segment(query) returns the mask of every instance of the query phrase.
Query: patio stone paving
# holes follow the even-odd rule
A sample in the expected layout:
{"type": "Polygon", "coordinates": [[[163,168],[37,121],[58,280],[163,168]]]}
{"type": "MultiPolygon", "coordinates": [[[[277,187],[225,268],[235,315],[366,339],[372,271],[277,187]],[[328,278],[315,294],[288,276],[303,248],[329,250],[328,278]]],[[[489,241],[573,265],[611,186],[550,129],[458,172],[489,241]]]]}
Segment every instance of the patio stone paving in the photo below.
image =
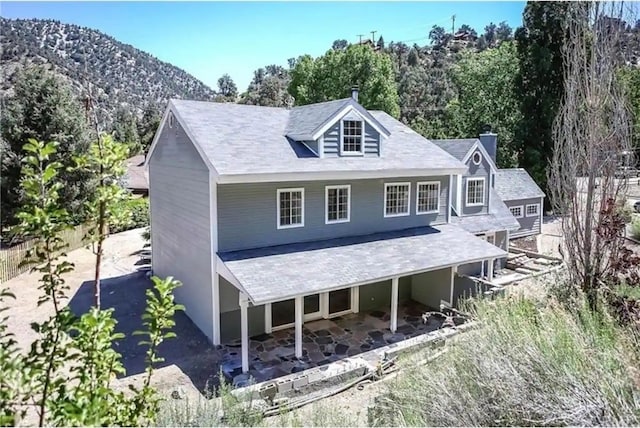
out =
{"type": "MultiPolygon", "coordinates": [[[[323,319],[303,324],[303,356],[299,359],[295,357],[295,328],[281,330],[268,334],[261,334],[250,338],[249,362],[250,366],[249,374],[257,383],[333,362],[439,329],[442,321],[432,318],[426,325],[422,321],[421,315],[430,309],[416,301],[407,301],[398,306],[398,327],[396,333],[392,333],[389,329],[390,312],[380,310],[346,315],[328,320],[323,319]]],[[[229,350],[222,358],[221,367],[226,377],[232,379],[241,374],[241,341],[238,339],[224,346],[229,350]]]]}

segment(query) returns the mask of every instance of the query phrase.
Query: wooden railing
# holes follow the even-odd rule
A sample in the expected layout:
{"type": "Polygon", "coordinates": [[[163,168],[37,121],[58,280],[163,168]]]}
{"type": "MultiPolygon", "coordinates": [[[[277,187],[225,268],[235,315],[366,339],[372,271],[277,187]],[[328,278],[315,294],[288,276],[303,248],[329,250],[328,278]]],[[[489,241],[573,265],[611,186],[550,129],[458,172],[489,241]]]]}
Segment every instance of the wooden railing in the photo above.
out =
{"type": "MultiPolygon", "coordinates": [[[[0,249],[0,282],[4,282],[21,274],[30,271],[34,264],[23,263],[27,255],[28,250],[32,248],[36,242],[35,240],[29,240],[8,248],[0,249]]],[[[68,247],[64,248],[66,252],[74,250],[90,243],[87,238],[87,234],[90,228],[90,225],[79,225],[62,233],[61,237],[68,247]]]]}

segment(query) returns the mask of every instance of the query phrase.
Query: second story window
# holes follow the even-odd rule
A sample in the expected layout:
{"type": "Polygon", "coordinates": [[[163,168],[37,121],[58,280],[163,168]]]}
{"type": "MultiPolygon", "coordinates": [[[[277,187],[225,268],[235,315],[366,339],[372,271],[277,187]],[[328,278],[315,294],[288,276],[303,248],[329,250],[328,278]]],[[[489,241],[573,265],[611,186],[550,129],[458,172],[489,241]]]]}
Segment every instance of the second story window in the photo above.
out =
{"type": "Polygon", "coordinates": [[[418,182],[417,185],[416,210],[416,214],[439,213],[440,182],[436,181],[434,182],[418,182]]]}
{"type": "Polygon", "coordinates": [[[364,153],[363,122],[356,120],[342,120],[342,132],[341,153],[348,155],[359,155],[364,153]]]}
{"type": "Polygon", "coordinates": [[[340,186],[326,186],[326,213],[325,221],[327,224],[334,223],[350,222],[350,185],[342,185],[340,186]]]}
{"type": "Polygon", "coordinates": [[[385,217],[392,217],[409,215],[410,203],[409,199],[410,195],[410,183],[387,183],[385,186],[385,217]]]}
{"type": "Polygon", "coordinates": [[[480,206],[484,205],[485,199],[485,178],[467,178],[466,199],[466,206],[480,206]]]}
{"type": "Polygon", "coordinates": [[[279,229],[298,227],[304,226],[304,188],[297,188],[295,189],[278,189],[277,194],[278,203],[277,216],[277,225],[279,229]]]}

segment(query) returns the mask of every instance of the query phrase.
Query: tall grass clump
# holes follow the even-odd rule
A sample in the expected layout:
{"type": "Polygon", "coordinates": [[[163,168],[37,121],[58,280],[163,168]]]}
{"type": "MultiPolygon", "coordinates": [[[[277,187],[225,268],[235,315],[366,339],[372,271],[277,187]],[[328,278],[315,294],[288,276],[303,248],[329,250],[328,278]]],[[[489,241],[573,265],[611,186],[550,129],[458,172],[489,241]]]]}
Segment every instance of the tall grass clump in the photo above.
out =
{"type": "Polygon", "coordinates": [[[545,303],[523,297],[512,296],[499,300],[470,302],[469,309],[483,326],[459,337],[441,358],[427,365],[401,373],[371,409],[373,422],[382,426],[497,426],[640,425],[640,377],[637,370],[638,345],[635,333],[619,326],[608,316],[592,312],[583,302],[575,311],[568,311],[552,300],[545,303]]]}

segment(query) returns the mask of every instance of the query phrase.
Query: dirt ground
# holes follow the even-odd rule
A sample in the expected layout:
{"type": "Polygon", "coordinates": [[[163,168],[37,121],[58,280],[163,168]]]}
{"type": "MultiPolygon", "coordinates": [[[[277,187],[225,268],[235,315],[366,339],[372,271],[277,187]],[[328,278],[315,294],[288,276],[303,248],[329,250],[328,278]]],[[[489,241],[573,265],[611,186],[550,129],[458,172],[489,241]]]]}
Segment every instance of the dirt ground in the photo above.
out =
{"type": "MultiPolygon", "coordinates": [[[[147,259],[142,258],[140,254],[144,244],[141,234],[143,229],[136,229],[110,236],[105,243],[105,255],[102,267],[101,282],[102,308],[114,307],[114,317],[118,320],[117,330],[126,334],[125,338],[115,344],[115,349],[123,355],[123,362],[127,372],[126,376],[116,381],[115,386],[125,388],[127,384],[137,382],[143,377],[145,348],[138,346],[139,337],[132,336],[132,332],[142,328],[141,317],[145,307],[146,298],[145,293],[151,284],[147,274],[149,268],[147,259]]],[[[195,397],[218,372],[217,359],[214,347],[210,345],[206,338],[184,313],[180,313],[175,317],[177,338],[164,343],[159,351],[166,360],[155,373],[153,383],[167,395],[174,389],[180,387],[185,393],[195,397]]],[[[31,322],[45,320],[54,312],[50,302],[39,307],[36,302],[41,293],[38,287],[39,274],[28,274],[19,276],[5,283],[17,298],[6,313],[9,317],[9,331],[13,332],[20,347],[26,350],[37,336],[30,326],[31,322]]],[[[68,253],[68,260],[75,264],[75,270],[65,276],[68,287],[66,302],[77,316],[85,312],[93,303],[93,282],[95,257],[90,249],[82,248],[68,253]]]]}

